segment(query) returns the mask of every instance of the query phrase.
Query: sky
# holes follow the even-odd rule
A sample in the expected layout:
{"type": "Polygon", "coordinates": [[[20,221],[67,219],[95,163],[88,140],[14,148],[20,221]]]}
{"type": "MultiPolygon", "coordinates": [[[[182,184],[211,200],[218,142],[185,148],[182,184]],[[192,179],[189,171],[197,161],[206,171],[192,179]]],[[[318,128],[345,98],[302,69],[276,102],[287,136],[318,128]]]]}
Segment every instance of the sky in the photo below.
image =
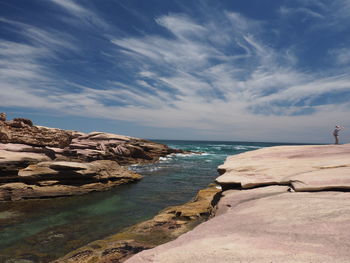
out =
{"type": "Polygon", "coordinates": [[[37,125],[90,132],[101,131],[152,139],[177,139],[231,141],[254,141],[320,143],[333,143],[332,130],[336,124],[346,127],[340,133],[341,142],[350,143],[350,0],[165,0],[0,0],[0,112],[6,112],[9,119],[17,117],[30,118],[37,125]]]}

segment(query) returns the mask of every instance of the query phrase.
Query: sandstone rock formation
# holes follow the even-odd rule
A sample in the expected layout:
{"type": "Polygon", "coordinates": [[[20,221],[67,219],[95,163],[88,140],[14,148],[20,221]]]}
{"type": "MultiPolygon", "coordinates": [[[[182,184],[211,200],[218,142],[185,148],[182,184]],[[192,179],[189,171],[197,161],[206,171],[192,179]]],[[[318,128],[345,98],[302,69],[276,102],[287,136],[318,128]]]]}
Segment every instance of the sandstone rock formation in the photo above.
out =
{"type": "Polygon", "coordinates": [[[0,186],[0,201],[14,201],[22,199],[55,197],[82,194],[93,191],[100,191],[109,189],[114,186],[135,181],[141,179],[141,176],[122,167],[113,161],[105,160],[100,160],[89,163],[85,163],[58,161],[54,161],[40,162],[36,164],[32,164],[18,172],[18,182],[10,183],[6,183],[0,186]]]}
{"type": "Polygon", "coordinates": [[[345,145],[330,145],[308,146],[284,146],[260,149],[260,150],[228,157],[225,163],[218,168],[219,172],[225,173],[215,180],[225,188],[231,188],[232,184],[246,189],[260,186],[277,184],[282,185],[291,185],[297,191],[313,191],[338,188],[350,189],[350,180],[345,177],[349,175],[350,163],[349,155],[350,151],[350,144],[345,145]]]}
{"type": "Polygon", "coordinates": [[[6,120],[6,114],[0,114],[0,201],[9,200],[19,200],[25,198],[39,198],[80,194],[92,191],[101,191],[123,183],[132,182],[141,178],[120,165],[128,165],[136,163],[152,162],[157,161],[160,157],[171,153],[182,152],[181,150],[171,149],[165,145],[145,140],[121,135],[99,132],[94,132],[87,134],[75,131],[64,130],[33,125],[32,121],[24,118],[16,118],[10,121],[6,120]]]}
{"type": "Polygon", "coordinates": [[[224,188],[223,196],[219,201],[215,217],[175,240],[152,249],[144,251],[130,258],[126,263],[147,262],[171,263],[180,262],[258,262],[331,262],[342,263],[349,262],[350,254],[350,239],[348,233],[350,226],[350,192],[348,191],[350,174],[350,145],[323,145],[321,146],[285,146],[268,148],[229,157],[219,169],[222,175],[216,179],[224,188]]]}
{"type": "Polygon", "coordinates": [[[7,114],[5,113],[0,113],[0,121],[4,121],[2,122],[6,121],[7,117],[7,114]]]}
{"type": "Polygon", "coordinates": [[[64,257],[53,262],[56,263],[75,263],[98,262],[122,262],[132,255],[137,253],[143,250],[152,248],[156,246],[174,239],[191,229],[208,218],[216,202],[216,197],[222,191],[214,185],[213,186],[200,190],[194,200],[183,205],[175,206],[167,208],[162,211],[152,219],[142,222],[131,227],[120,233],[108,237],[102,240],[95,241],[77,250],[70,253],[64,257]]]}
{"type": "Polygon", "coordinates": [[[171,153],[181,152],[181,151],[169,148],[162,144],[156,143],[141,139],[125,136],[107,133],[97,132],[93,132],[88,134],[81,134],[76,135],[69,145],[63,149],[51,148],[62,158],[66,158],[87,161],[106,159],[110,160],[114,160],[121,164],[126,164],[155,161],[158,160],[160,156],[164,156],[171,153]]]}
{"type": "Polygon", "coordinates": [[[62,148],[68,146],[73,138],[73,132],[59,129],[49,128],[37,126],[34,126],[30,120],[22,118],[16,118],[10,121],[0,121],[0,125],[2,128],[3,132],[6,131],[7,139],[3,138],[0,138],[0,142],[7,143],[25,144],[33,146],[52,147],[58,147],[62,148]]]}

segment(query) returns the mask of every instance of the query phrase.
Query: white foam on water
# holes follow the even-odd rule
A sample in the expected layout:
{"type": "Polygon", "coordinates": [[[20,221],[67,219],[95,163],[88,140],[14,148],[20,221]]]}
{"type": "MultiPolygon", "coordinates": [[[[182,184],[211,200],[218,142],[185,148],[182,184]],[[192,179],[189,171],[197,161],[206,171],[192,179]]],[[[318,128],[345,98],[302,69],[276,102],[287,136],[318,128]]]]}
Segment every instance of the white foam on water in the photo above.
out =
{"type": "Polygon", "coordinates": [[[194,153],[188,153],[186,154],[182,153],[179,153],[175,154],[175,156],[180,157],[190,157],[195,156],[200,154],[194,153]]]}
{"type": "Polygon", "coordinates": [[[244,150],[255,149],[259,149],[264,147],[254,146],[242,145],[238,145],[233,147],[235,148],[233,149],[238,150],[244,150]]]}

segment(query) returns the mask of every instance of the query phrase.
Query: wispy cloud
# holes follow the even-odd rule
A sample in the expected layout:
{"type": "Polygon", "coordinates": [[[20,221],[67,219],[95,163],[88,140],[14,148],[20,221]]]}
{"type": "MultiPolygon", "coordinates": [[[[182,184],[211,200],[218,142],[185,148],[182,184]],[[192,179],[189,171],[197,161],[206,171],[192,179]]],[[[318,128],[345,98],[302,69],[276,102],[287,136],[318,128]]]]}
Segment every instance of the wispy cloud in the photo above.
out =
{"type": "Polygon", "coordinates": [[[321,14],[308,8],[302,7],[294,8],[282,6],[279,10],[280,14],[283,15],[293,15],[298,14],[306,16],[304,17],[313,18],[323,19],[325,18],[324,15],[321,14]]]}
{"type": "Polygon", "coordinates": [[[348,15],[350,11],[350,0],[336,0],[332,1],[322,0],[297,0],[298,7],[295,7],[295,3],[292,3],[292,6],[287,4],[280,7],[279,12],[282,16],[292,17],[296,15],[304,16],[303,20],[308,19],[317,19],[319,22],[311,27],[313,29],[321,29],[325,27],[332,28],[332,30],[341,31],[346,30],[350,23],[348,15]]]}
{"type": "Polygon", "coordinates": [[[54,4],[62,8],[68,12],[72,17],[76,19],[77,20],[64,19],[65,22],[70,22],[74,24],[78,25],[82,23],[85,25],[107,29],[108,25],[96,12],[89,9],[77,3],[73,0],[48,0],[50,1],[54,4]]]}
{"type": "Polygon", "coordinates": [[[41,108],[56,108],[56,106],[51,104],[47,97],[57,84],[57,80],[54,74],[50,69],[49,64],[55,62],[61,54],[69,54],[69,52],[79,52],[73,43],[71,37],[61,32],[44,30],[28,24],[1,18],[0,22],[5,24],[8,30],[14,32],[22,38],[22,43],[5,40],[0,40],[0,80],[1,90],[0,97],[2,102],[2,106],[16,107],[41,108]]]}
{"type": "MultiPolygon", "coordinates": [[[[60,75],[49,68],[50,62],[68,52],[80,53],[75,37],[64,33],[8,20],[3,20],[25,40],[21,43],[7,40],[0,40],[0,84],[3,90],[0,95],[2,106],[10,106],[47,109],[74,115],[131,121],[150,126],[199,129],[210,135],[216,134],[227,138],[231,136],[238,139],[271,137],[282,138],[284,133],[293,130],[296,137],[301,136],[301,125],[306,128],[321,127],[348,115],[349,102],[337,98],[350,96],[350,76],[337,71],[307,72],[298,67],[298,56],[290,46],[277,47],[267,41],[263,34],[270,31],[271,24],[247,18],[241,14],[222,10],[221,16],[210,16],[205,21],[186,14],[172,13],[155,18],[156,26],[167,34],[159,33],[113,37],[106,44],[109,62],[116,66],[114,75],[110,75],[99,85],[90,85],[62,80],[60,75]],[[122,82],[116,77],[122,67],[131,70],[127,82],[122,82]],[[316,119],[322,119],[323,124],[316,119]]],[[[101,26],[107,29],[112,27],[93,11],[72,0],[51,0],[52,4],[60,6],[76,22],[88,27],[101,26]]],[[[318,9],[314,10],[309,6],[303,6],[298,8],[282,7],[279,12],[286,15],[297,13],[311,19],[326,20],[325,6],[318,5],[318,9]]],[[[350,62],[349,49],[343,48],[329,51],[338,65],[344,65],[350,62]]]]}
{"type": "Polygon", "coordinates": [[[333,58],[336,63],[337,64],[341,66],[349,65],[350,63],[350,48],[348,48],[342,47],[344,48],[333,49],[329,51],[329,55],[333,57],[333,58]]]}

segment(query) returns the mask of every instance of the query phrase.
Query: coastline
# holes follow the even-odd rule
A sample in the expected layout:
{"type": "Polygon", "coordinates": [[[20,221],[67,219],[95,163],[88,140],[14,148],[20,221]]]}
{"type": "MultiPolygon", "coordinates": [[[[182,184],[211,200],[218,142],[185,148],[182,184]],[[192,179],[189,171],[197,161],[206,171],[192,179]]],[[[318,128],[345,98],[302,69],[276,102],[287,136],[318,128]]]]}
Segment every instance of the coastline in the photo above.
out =
{"type": "Polygon", "coordinates": [[[174,263],[179,262],[307,262],[347,262],[350,256],[350,241],[346,231],[350,226],[350,165],[349,161],[350,151],[350,144],[345,145],[327,145],[285,146],[266,148],[228,157],[224,164],[219,167],[221,174],[216,180],[224,189],[213,218],[199,225],[191,231],[184,234],[175,240],[139,253],[124,262],[131,263],[154,262],[174,263]]]}
{"type": "Polygon", "coordinates": [[[161,211],[151,219],[141,222],[126,229],[118,233],[109,236],[101,240],[97,240],[69,253],[63,257],[51,262],[58,263],[63,263],[108,262],[123,262],[133,255],[146,249],[150,249],[173,240],[204,222],[212,216],[212,212],[215,207],[221,193],[221,189],[216,184],[212,184],[206,188],[199,191],[194,199],[182,205],[168,207],[161,211]]]}
{"type": "MultiPolygon", "coordinates": [[[[348,166],[349,149],[348,145],[307,145],[303,146],[284,146],[270,147],[230,156],[217,169],[220,175],[215,181],[223,188],[223,193],[217,188],[201,190],[195,199],[183,205],[169,207],[161,211],[151,219],[134,225],[106,238],[91,242],[92,239],[82,244],[88,244],[76,250],[77,245],[72,245],[73,251],[54,262],[91,262],[141,262],[148,261],[153,262],[154,258],[167,261],[161,257],[169,252],[162,251],[163,247],[171,247],[173,243],[183,239],[191,243],[191,236],[194,231],[199,237],[208,232],[206,228],[210,221],[219,222],[217,216],[224,218],[234,207],[241,206],[241,202],[248,204],[252,200],[262,200],[274,196],[284,196],[291,193],[328,191],[335,192],[346,192],[349,187],[345,185],[348,166]],[[335,170],[346,175],[338,178],[338,182],[329,185],[329,180],[326,173],[335,170]],[[315,171],[322,182],[312,182],[309,172],[313,174],[315,171]],[[288,176],[288,169],[294,172],[288,176]],[[206,196],[203,200],[203,193],[207,191],[206,196]],[[161,252],[151,252],[159,249],[161,252]],[[217,198],[221,195],[221,199],[217,198]]],[[[160,158],[160,171],[167,167],[167,162],[173,158],[184,158],[183,154],[167,156],[168,151],[174,151],[170,148],[164,148],[147,141],[147,146],[143,148],[147,154],[157,149],[153,158],[139,159],[134,161],[142,160],[141,163],[151,163],[162,154],[167,157],[160,158]]],[[[230,145],[211,145],[214,149],[224,147],[233,148],[243,152],[262,147],[255,143],[245,146],[237,144],[230,145]]],[[[109,142],[115,140],[118,135],[99,133],[93,133],[89,135],[84,135],[83,139],[96,137],[109,142]]],[[[239,226],[249,218],[240,217],[239,223],[232,219],[224,223],[239,226]]],[[[66,158],[56,160],[53,168],[61,169],[60,162],[67,162],[66,158]]],[[[186,256],[196,257],[201,253],[194,245],[192,253],[186,256]]],[[[85,161],[75,164],[73,160],[68,160],[70,168],[82,165],[85,161]]],[[[132,143],[145,145],[145,140],[132,138],[132,143]]],[[[31,178],[31,169],[25,168],[20,170],[31,178]]],[[[55,233],[48,238],[59,238],[63,233],[55,233]]],[[[145,165],[152,173],[156,171],[152,165],[145,165]]],[[[201,166],[200,159],[207,161],[204,156],[197,159],[197,164],[201,166]]],[[[209,236],[203,236],[204,243],[212,238],[209,236]]],[[[7,143],[6,147],[14,147],[11,143],[7,143]]],[[[205,256],[199,256],[204,263],[205,256]]],[[[36,151],[38,146],[30,146],[36,151]]],[[[211,231],[213,235],[217,236],[216,231],[211,231]]],[[[185,158],[192,159],[191,155],[185,158]]],[[[232,231],[227,234],[232,235],[232,231]]],[[[252,249],[248,245],[247,249],[252,249]]]]}
{"type": "Polygon", "coordinates": [[[86,134],[81,132],[44,127],[34,125],[30,119],[16,118],[8,122],[4,116],[0,121],[0,201],[16,201],[26,199],[34,199],[62,197],[85,194],[91,192],[104,191],[119,185],[131,183],[140,180],[141,176],[124,167],[136,163],[154,163],[161,157],[173,153],[180,153],[184,151],[170,148],[163,144],[157,143],[143,139],[109,133],[93,132],[86,134]]]}

